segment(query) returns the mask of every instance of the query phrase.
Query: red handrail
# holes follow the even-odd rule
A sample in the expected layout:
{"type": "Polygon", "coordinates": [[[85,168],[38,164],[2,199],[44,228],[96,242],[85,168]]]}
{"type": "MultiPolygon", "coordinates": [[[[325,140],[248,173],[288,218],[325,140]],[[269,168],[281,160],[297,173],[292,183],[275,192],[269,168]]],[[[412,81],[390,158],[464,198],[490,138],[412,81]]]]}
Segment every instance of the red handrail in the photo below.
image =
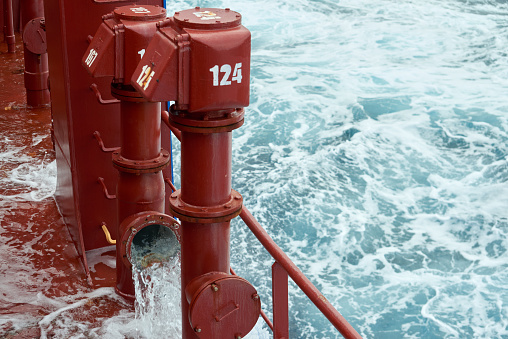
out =
{"type": "Polygon", "coordinates": [[[362,338],[352,326],[347,321],[330,303],[310,281],[298,268],[271,238],[268,234],[248,210],[244,205],[240,214],[241,218],[271,255],[286,271],[291,278],[343,336],[348,339],[351,338],[360,339],[362,338]]]}

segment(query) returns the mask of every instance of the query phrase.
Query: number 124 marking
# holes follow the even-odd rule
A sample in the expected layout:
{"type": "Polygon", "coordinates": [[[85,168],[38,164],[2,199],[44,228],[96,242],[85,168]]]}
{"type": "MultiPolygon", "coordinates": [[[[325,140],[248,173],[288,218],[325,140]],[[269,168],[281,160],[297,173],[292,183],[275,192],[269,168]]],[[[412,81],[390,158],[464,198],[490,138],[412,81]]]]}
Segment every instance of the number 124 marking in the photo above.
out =
{"type": "Polygon", "coordinates": [[[242,63],[236,63],[232,75],[231,80],[229,80],[231,73],[232,69],[231,65],[227,64],[223,64],[220,68],[220,72],[224,74],[219,85],[219,66],[215,65],[214,67],[210,68],[210,72],[212,72],[213,76],[213,86],[227,86],[231,84],[236,81],[239,85],[242,80],[242,63]]]}

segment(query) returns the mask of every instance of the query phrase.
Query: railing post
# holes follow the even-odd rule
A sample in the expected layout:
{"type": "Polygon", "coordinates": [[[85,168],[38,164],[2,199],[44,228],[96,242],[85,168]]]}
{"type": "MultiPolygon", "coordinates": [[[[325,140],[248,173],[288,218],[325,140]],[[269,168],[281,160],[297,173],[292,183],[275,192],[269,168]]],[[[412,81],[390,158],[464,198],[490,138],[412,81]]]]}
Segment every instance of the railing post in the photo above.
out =
{"type": "Polygon", "coordinates": [[[285,269],[287,273],[297,285],[318,308],[342,335],[347,339],[360,339],[362,338],[350,324],[345,319],[298,268],[271,238],[268,234],[252,215],[244,205],[240,214],[242,219],[252,232],[275,260],[285,269]]]}
{"type": "Polygon", "coordinates": [[[276,261],[272,266],[272,288],[273,310],[273,331],[274,339],[288,339],[289,337],[288,301],[288,274],[284,268],[276,261]]]}

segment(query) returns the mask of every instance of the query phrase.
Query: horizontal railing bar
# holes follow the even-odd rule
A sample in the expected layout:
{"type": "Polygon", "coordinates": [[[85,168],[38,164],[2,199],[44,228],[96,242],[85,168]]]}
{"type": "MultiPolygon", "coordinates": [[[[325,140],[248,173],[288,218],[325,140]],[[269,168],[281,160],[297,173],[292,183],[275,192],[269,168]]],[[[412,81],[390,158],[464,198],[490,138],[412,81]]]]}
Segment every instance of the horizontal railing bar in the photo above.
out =
{"type": "Polygon", "coordinates": [[[271,255],[287,272],[292,279],[341,334],[347,339],[353,338],[358,339],[362,338],[358,333],[347,321],[330,303],[321,293],[300,270],[278,246],[248,210],[244,205],[240,214],[241,218],[271,255]]]}

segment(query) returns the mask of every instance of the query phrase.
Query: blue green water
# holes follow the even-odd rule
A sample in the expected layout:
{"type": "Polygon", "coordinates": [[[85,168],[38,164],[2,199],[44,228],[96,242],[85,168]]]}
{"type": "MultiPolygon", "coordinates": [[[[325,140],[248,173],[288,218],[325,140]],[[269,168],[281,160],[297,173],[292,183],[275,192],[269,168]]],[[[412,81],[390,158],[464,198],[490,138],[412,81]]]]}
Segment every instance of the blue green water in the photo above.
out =
{"type": "MultiPolygon", "coordinates": [[[[508,338],[508,167],[506,157],[508,150],[508,56],[508,5],[503,1],[331,0],[241,1],[168,1],[168,12],[191,7],[228,7],[243,14],[243,24],[252,31],[252,53],[251,104],[246,113],[245,125],[234,132],[233,187],[243,194],[247,206],[277,242],[356,329],[366,338],[508,338]]],[[[270,266],[273,260],[238,219],[232,226],[232,266],[259,289],[265,311],[271,313],[270,266]]],[[[290,287],[290,338],[333,338],[339,335],[293,283],[290,287]]]]}

